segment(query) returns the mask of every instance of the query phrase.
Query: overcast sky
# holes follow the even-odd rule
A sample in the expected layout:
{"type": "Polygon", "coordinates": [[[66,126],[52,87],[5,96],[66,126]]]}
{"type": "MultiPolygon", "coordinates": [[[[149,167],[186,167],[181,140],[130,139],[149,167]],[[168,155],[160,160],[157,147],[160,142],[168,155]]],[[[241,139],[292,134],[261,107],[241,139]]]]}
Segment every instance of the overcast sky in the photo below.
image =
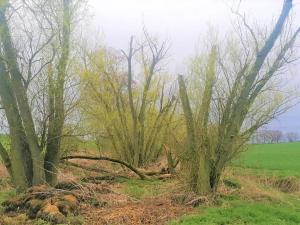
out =
{"type": "MultiPolygon", "coordinates": [[[[171,44],[170,55],[170,70],[175,73],[181,72],[185,67],[187,61],[195,52],[195,47],[199,45],[199,41],[211,25],[224,32],[229,29],[234,18],[229,8],[237,5],[238,0],[108,0],[90,0],[90,11],[92,15],[92,23],[90,32],[101,34],[101,41],[108,45],[117,49],[126,49],[131,35],[140,36],[144,25],[151,34],[163,39],[168,39],[171,44]]],[[[279,14],[284,0],[243,0],[240,9],[250,21],[258,21],[263,24],[270,24],[279,14]]],[[[273,129],[279,129],[285,131],[295,131],[300,133],[300,106],[297,106],[271,123],[269,127],[273,129]]],[[[293,11],[295,22],[300,24],[300,0],[294,0],[294,7],[293,11]]],[[[300,76],[300,70],[298,69],[294,76],[300,76]]],[[[300,61],[296,67],[300,68],[300,61]]],[[[299,88],[300,86],[300,77],[299,79],[299,88]]]]}

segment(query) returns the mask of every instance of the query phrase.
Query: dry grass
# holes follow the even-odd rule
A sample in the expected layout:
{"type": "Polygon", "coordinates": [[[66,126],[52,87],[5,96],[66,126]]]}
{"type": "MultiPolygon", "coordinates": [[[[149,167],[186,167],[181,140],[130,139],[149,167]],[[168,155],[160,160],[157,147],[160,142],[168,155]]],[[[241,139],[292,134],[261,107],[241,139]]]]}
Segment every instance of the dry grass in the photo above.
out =
{"type": "Polygon", "coordinates": [[[173,203],[170,199],[158,198],[152,198],[150,199],[145,199],[140,202],[128,202],[119,206],[115,207],[108,207],[97,209],[92,209],[88,207],[84,209],[83,214],[86,219],[86,224],[93,225],[141,225],[145,224],[160,225],[164,224],[168,221],[184,214],[191,210],[191,208],[176,204],[173,203]]]}
{"type": "MultiPolygon", "coordinates": [[[[82,170],[78,168],[68,167],[62,167],[59,177],[60,181],[69,182],[76,184],[80,184],[80,189],[76,192],[80,192],[85,200],[80,204],[80,213],[84,219],[86,225],[141,225],[145,224],[156,225],[162,225],[173,219],[177,218],[185,214],[190,214],[194,212],[193,207],[187,204],[197,198],[197,196],[188,195],[184,191],[184,182],[180,179],[164,181],[142,181],[136,180],[122,181],[118,180],[114,181],[106,181],[104,180],[97,184],[80,182],[82,177],[95,176],[99,176],[99,173],[82,170]],[[188,201],[174,201],[174,196],[187,196],[188,201]]],[[[229,179],[235,181],[241,185],[240,189],[229,187],[222,183],[218,191],[216,199],[225,199],[231,196],[235,197],[241,200],[256,202],[261,201],[284,202],[287,195],[291,193],[300,198],[299,189],[299,180],[295,179],[281,179],[274,177],[261,176],[239,172],[237,173],[231,169],[227,169],[224,173],[223,178],[229,179]]],[[[93,167],[104,168],[121,174],[125,172],[119,167],[106,162],[101,163],[79,160],[75,163],[87,165],[93,167]]],[[[165,165],[162,161],[154,165],[148,167],[147,170],[153,170],[165,165]]],[[[214,198],[208,200],[202,205],[210,206],[216,203],[214,198]]],[[[0,166],[0,176],[7,176],[5,169],[0,166]]],[[[132,176],[128,172],[127,175],[132,176]]]]}
{"type": "Polygon", "coordinates": [[[237,173],[236,174],[234,170],[228,169],[224,172],[224,177],[233,179],[238,181],[241,185],[241,189],[232,189],[227,187],[222,183],[219,189],[219,192],[225,195],[235,194],[241,198],[239,199],[254,201],[284,201],[285,193],[291,193],[300,196],[300,183],[299,179],[291,177],[283,178],[275,177],[271,177],[263,175],[258,175],[237,173]]]}

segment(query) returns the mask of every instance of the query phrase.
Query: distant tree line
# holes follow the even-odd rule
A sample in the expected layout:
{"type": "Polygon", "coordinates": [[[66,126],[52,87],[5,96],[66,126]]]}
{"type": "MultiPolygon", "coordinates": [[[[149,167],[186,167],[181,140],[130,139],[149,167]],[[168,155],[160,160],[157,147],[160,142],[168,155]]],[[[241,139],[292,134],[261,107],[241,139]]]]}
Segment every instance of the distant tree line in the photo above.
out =
{"type": "Polygon", "coordinates": [[[279,130],[270,130],[264,129],[266,130],[260,130],[255,133],[252,137],[252,138],[251,142],[257,144],[279,143],[282,142],[294,142],[299,140],[299,134],[295,132],[287,132],[285,133],[279,130]]]}

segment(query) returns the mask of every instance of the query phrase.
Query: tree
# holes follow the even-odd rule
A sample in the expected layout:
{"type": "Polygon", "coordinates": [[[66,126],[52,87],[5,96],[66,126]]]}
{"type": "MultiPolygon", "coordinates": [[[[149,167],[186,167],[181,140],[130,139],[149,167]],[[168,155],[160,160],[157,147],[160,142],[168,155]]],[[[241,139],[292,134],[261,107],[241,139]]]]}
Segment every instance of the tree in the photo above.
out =
{"type": "Polygon", "coordinates": [[[283,133],[281,131],[277,130],[272,130],[274,131],[270,131],[271,141],[271,143],[278,143],[282,140],[283,136],[283,133]]]}
{"type": "Polygon", "coordinates": [[[286,132],[286,137],[289,143],[290,142],[294,142],[299,140],[299,136],[298,133],[292,132],[288,132],[287,134],[286,132]]]}
{"type": "Polygon", "coordinates": [[[222,40],[222,46],[214,42],[210,47],[210,53],[196,58],[193,63],[197,76],[204,79],[204,86],[202,90],[188,89],[183,76],[178,76],[178,82],[182,108],[184,113],[186,128],[186,143],[185,154],[181,159],[181,164],[191,190],[199,194],[205,194],[216,190],[223,170],[228,163],[242,150],[245,144],[256,130],[268,122],[285,109],[286,100],[272,85],[272,80],[288,62],[296,39],[299,32],[300,27],[288,37],[280,34],[290,26],[285,26],[289,14],[292,8],[292,0],[285,0],[281,13],[272,31],[262,41],[242,16],[242,23],[237,27],[238,35],[238,41],[233,38],[226,43],[222,40]],[[274,96],[271,102],[269,96],[274,96]]]}
{"type": "MultiPolygon", "coordinates": [[[[0,1],[0,41],[1,45],[0,76],[0,90],[1,102],[3,106],[9,127],[9,134],[11,141],[11,149],[7,149],[0,143],[0,154],[18,190],[23,190],[33,185],[38,185],[47,182],[54,186],[56,182],[60,143],[65,116],[64,101],[64,89],[70,50],[71,17],[75,3],[70,0],[42,1],[22,1],[18,2],[0,1]],[[39,134],[36,121],[33,112],[40,102],[31,94],[40,80],[47,81],[49,102],[41,108],[47,112],[47,118],[44,122],[45,133],[39,134]],[[19,31],[24,39],[15,39],[15,32],[19,31]],[[21,9],[24,17],[19,12],[15,12],[16,8],[21,9]],[[21,23],[22,29],[14,29],[21,23]],[[19,7],[12,5],[17,3],[19,7]],[[45,140],[47,144],[43,145],[45,140]]],[[[43,88],[41,92],[45,93],[43,88]]]]}
{"type": "Polygon", "coordinates": [[[54,76],[52,68],[49,72],[48,94],[49,98],[49,118],[48,133],[46,151],[44,163],[44,166],[46,174],[46,179],[47,183],[54,185],[57,183],[57,169],[60,159],[60,147],[63,128],[65,117],[64,97],[65,83],[67,75],[67,68],[70,52],[71,19],[71,0],[63,0],[63,11],[62,28],[61,37],[62,39],[60,44],[61,52],[58,58],[57,71],[56,78],[54,76]]]}
{"type": "Polygon", "coordinates": [[[283,133],[281,131],[277,130],[259,130],[254,134],[255,138],[255,143],[259,143],[263,144],[270,143],[278,143],[283,140],[283,133]]]}
{"type": "Polygon", "coordinates": [[[94,130],[97,136],[103,137],[104,142],[109,143],[117,157],[135,166],[140,166],[156,159],[161,154],[164,136],[173,115],[176,101],[171,92],[167,93],[167,87],[161,71],[162,71],[161,63],[167,52],[166,42],[160,43],[155,39],[151,37],[144,30],[144,39],[140,45],[134,37],[130,39],[128,52],[123,51],[119,52],[103,48],[88,54],[86,62],[86,67],[82,77],[82,92],[81,90],[83,112],[86,116],[87,123],[90,124],[89,129],[94,130]]]}

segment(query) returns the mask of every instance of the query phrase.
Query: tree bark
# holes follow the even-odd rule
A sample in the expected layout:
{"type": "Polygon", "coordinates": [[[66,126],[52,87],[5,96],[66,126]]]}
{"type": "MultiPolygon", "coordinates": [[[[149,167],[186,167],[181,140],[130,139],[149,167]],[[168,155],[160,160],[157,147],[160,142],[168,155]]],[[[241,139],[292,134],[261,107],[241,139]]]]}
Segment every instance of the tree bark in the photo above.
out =
{"type": "Polygon", "coordinates": [[[32,184],[35,185],[41,184],[45,182],[45,174],[43,169],[43,165],[44,161],[42,153],[39,148],[37,135],[35,131],[34,124],[32,116],[27,97],[27,93],[22,80],[22,76],[19,70],[17,62],[17,55],[12,43],[10,32],[5,15],[6,11],[6,7],[0,7],[0,18],[1,30],[0,35],[6,60],[8,70],[9,70],[11,77],[10,81],[13,89],[14,95],[18,104],[18,107],[24,128],[26,136],[26,141],[28,144],[31,154],[33,175],[32,184]]]}
{"type": "Polygon", "coordinates": [[[8,77],[9,76],[6,70],[5,65],[1,59],[0,62],[0,94],[9,126],[10,130],[11,144],[11,150],[9,156],[7,152],[3,147],[2,150],[3,154],[1,155],[3,160],[8,162],[7,157],[9,157],[11,166],[11,171],[12,177],[16,186],[18,190],[24,190],[31,185],[32,181],[32,167],[31,154],[28,147],[22,122],[18,109],[16,100],[13,93],[8,77]]]}
{"type": "Polygon", "coordinates": [[[63,38],[61,48],[62,46],[62,51],[58,65],[57,70],[57,78],[56,83],[53,79],[53,77],[50,73],[49,82],[49,108],[50,110],[49,125],[47,143],[45,159],[44,165],[46,176],[46,182],[53,186],[56,185],[57,181],[58,166],[60,157],[60,149],[61,139],[63,131],[63,127],[65,118],[64,99],[64,91],[65,81],[67,73],[67,66],[69,58],[70,50],[70,37],[71,33],[70,26],[70,8],[71,0],[63,0],[63,8],[64,12],[63,17],[63,29],[62,34],[63,38]]]}
{"type": "Polygon", "coordinates": [[[187,158],[185,161],[186,167],[190,167],[189,173],[189,182],[192,190],[198,194],[205,194],[209,193],[211,189],[209,181],[209,169],[208,162],[205,152],[201,148],[201,140],[196,141],[196,136],[195,125],[192,110],[190,105],[188,96],[185,84],[182,76],[179,76],[178,79],[180,96],[185,118],[187,134],[187,147],[188,151],[187,154],[187,158]]]}

